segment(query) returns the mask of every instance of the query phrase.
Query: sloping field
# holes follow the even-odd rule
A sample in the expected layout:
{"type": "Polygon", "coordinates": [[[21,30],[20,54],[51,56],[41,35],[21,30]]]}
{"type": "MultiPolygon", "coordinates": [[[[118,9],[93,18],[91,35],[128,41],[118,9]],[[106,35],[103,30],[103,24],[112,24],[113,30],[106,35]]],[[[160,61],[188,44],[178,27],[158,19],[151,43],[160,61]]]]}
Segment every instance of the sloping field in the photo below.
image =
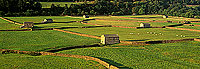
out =
{"type": "Polygon", "coordinates": [[[104,27],[106,28],[88,28],[84,29],[86,28],[78,29],[63,29],[66,30],[82,33],[91,35],[100,36],[104,34],[118,34],[120,38],[120,40],[135,41],[144,41],[161,40],[172,40],[179,39],[194,38],[198,38],[200,33],[199,32],[185,31],[181,30],[177,30],[162,28],[148,28],[140,29],[124,28],[108,27],[104,27]]]}
{"type": "Polygon", "coordinates": [[[86,37],[78,36],[79,35],[74,35],[66,33],[55,31],[19,31],[15,32],[0,32],[0,49],[9,49],[16,50],[33,51],[45,51],[50,49],[54,49],[62,47],[70,47],[83,45],[87,45],[94,44],[100,42],[100,40],[86,37]]]}
{"type": "Polygon", "coordinates": [[[8,30],[21,29],[19,25],[16,25],[12,23],[10,23],[1,19],[0,20],[0,30],[8,30]]]}
{"type": "Polygon", "coordinates": [[[98,62],[93,61],[89,61],[82,59],[67,57],[63,57],[47,56],[33,56],[21,54],[0,54],[0,60],[1,58],[0,67],[2,69],[17,69],[15,68],[19,69],[23,68],[30,69],[28,68],[33,69],[41,69],[41,68],[43,69],[50,68],[69,69],[88,69],[86,68],[93,69],[105,69],[105,67],[100,64],[96,63],[98,62]]]}
{"type": "Polygon", "coordinates": [[[76,22],[77,21],[81,21],[84,19],[80,18],[74,18],[70,17],[58,16],[46,17],[48,16],[43,16],[39,17],[5,17],[10,19],[21,23],[26,22],[34,22],[35,23],[34,27],[35,25],[35,28],[54,28],[69,27],[78,27],[89,26],[93,26],[91,25],[87,25],[79,23],[81,22],[76,22]],[[50,23],[42,24],[38,24],[36,23],[41,23],[43,20],[44,19],[53,19],[55,23],[50,23]],[[71,21],[75,21],[75,22],[71,22],[71,21]]]}
{"type": "Polygon", "coordinates": [[[175,17],[169,16],[169,18],[162,18],[162,15],[138,15],[134,16],[116,16],[119,17],[127,19],[135,19],[146,20],[153,21],[151,20],[162,21],[168,21],[166,20],[171,21],[200,21],[200,19],[191,18],[179,17],[175,17]]]}
{"type": "Polygon", "coordinates": [[[55,23],[56,22],[63,22],[76,21],[80,21],[84,19],[78,18],[67,17],[61,16],[38,16],[34,17],[4,17],[21,23],[25,22],[29,22],[40,23],[45,19],[53,19],[55,23]]]}
{"type": "Polygon", "coordinates": [[[101,47],[78,49],[68,50],[59,52],[59,53],[72,54],[83,55],[96,57],[101,59],[111,64],[121,68],[133,68],[146,69],[150,69],[155,68],[153,69],[162,68],[171,69],[176,68],[180,69],[187,68],[200,68],[200,56],[199,49],[200,49],[199,45],[200,43],[198,42],[193,41],[189,42],[172,43],[164,44],[156,44],[144,46],[115,46],[101,47]]]}
{"type": "Polygon", "coordinates": [[[100,20],[101,19],[98,20],[97,18],[96,20],[88,21],[88,23],[90,23],[102,25],[111,25],[120,26],[133,27],[139,27],[141,23],[147,23],[151,24],[152,27],[161,27],[165,26],[178,24],[179,23],[174,23],[160,22],[150,22],[146,21],[142,22],[144,21],[129,20],[111,20],[107,19],[103,20],[104,19],[100,20]]]}
{"type": "Polygon", "coordinates": [[[177,28],[182,28],[191,29],[200,30],[200,27],[198,26],[188,26],[182,25],[184,26],[177,26],[177,28]]]}

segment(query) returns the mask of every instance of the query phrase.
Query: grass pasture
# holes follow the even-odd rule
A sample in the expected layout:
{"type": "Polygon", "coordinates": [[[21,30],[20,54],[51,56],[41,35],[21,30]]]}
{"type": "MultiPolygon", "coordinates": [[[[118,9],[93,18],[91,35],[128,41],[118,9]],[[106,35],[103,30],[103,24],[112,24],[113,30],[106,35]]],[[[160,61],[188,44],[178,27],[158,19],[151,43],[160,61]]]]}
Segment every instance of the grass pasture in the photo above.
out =
{"type": "Polygon", "coordinates": [[[140,23],[147,23],[151,24],[152,27],[159,27],[171,25],[179,24],[178,21],[200,21],[200,19],[189,18],[179,17],[175,17],[169,16],[169,18],[162,18],[162,15],[137,15],[133,16],[131,15],[128,15],[124,16],[102,16],[90,17],[95,19],[97,20],[92,20],[87,22],[101,25],[111,25],[122,26],[135,27],[139,27],[140,23]],[[169,22],[165,22],[167,21],[176,21],[171,23],[169,22]]]}
{"type": "Polygon", "coordinates": [[[200,68],[200,63],[199,59],[200,55],[199,51],[200,47],[199,48],[200,43],[195,41],[192,41],[188,42],[173,43],[161,44],[156,44],[144,46],[115,46],[101,47],[89,48],[79,49],[67,50],[59,52],[59,53],[72,54],[80,55],[91,56],[99,58],[109,63],[118,67],[125,68],[129,68],[133,69],[137,68],[142,69],[162,68],[171,69],[179,69],[196,68],[200,68]]]}
{"type": "Polygon", "coordinates": [[[40,16],[42,17],[5,17],[10,19],[21,23],[26,22],[32,22],[36,23],[35,25],[34,24],[35,28],[54,28],[69,27],[78,27],[89,26],[93,26],[91,25],[85,25],[78,22],[69,22],[72,21],[81,21],[84,19],[80,18],[67,17],[61,16],[53,16],[49,17],[45,16],[40,16]],[[37,23],[41,23],[43,20],[44,19],[51,19],[55,20],[53,21],[58,23],[53,23],[41,24],[37,24],[37,23]]]}
{"type": "Polygon", "coordinates": [[[184,25],[182,26],[177,26],[177,28],[182,28],[191,29],[200,30],[200,27],[198,26],[188,26],[184,25]]]}
{"type": "Polygon", "coordinates": [[[56,22],[65,22],[76,21],[80,21],[84,19],[79,18],[75,18],[69,17],[65,16],[67,17],[63,16],[38,16],[34,17],[4,17],[21,23],[25,22],[29,22],[40,23],[45,19],[52,19],[56,22]]]}
{"type": "Polygon", "coordinates": [[[118,34],[120,38],[120,40],[135,41],[144,41],[161,40],[172,40],[179,39],[194,38],[198,38],[200,33],[199,32],[185,31],[181,30],[177,30],[162,28],[151,28],[137,29],[125,28],[109,27],[101,28],[103,27],[99,28],[89,28],[75,29],[77,28],[71,29],[63,29],[66,30],[82,33],[91,35],[100,36],[104,34],[118,34]],[[184,36],[186,37],[181,37],[181,35],[184,36]]]}
{"type": "Polygon", "coordinates": [[[55,31],[18,31],[14,32],[0,32],[0,49],[9,49],[16,50],[33,51],[44,51],[56,48],[65,47],[75,46],[86,45],[94,44],[100,42],[100,40],[86,37],[78,36],[79,35],[74,35],[66,33],[55,31]]]}
{"type": "Polygon", "coordinates": [[[121,17],[121,18],[125,17],[125,19],[135,19],[142,20],[146,20],[153,21],[151,20],[160,21],[200,21],[200,19],[190,18],[180,17],[170,16],[167,18],[162,18],[162,15],[137,15],[133,16],[129,15],[130,16],[118,16],[116,17],[121,17]]]}
{"type": "Polygon", "coordinates": [[[111,20],[107,19],[109,20],[93,20],[88,22],[90,23],[102,25],[111,25],[120,26],[133,27],[139,27],[141,23],[147,23],[151,24],[152,27],[161,27],[165,26],[179,24],[177,23],[173,23],[159,22],[138,22],[134,20],[118,20],[120,21],[115,20],[111,20]]]}
{"type": "Polygon", "coordinates": [[[17,69],[15,68],[19,69],[24,68],[39,69],[54,68],[65,69],[63,68],[70,69],[84,69],[88,68],[93,69],[99,68],[101,69],[105,69],[105,67],[98,63],[94,61],[89,61],[82,59],[66,57],[47,56],[33,56],[21,54],[0,54],[0,60],[1,58],[0,67],[2,69],[17,69]]]}
{"type": "Polygon", "coordinates": [[[0,19],[0,30],[13,30],[18,29],[16,30],[21,29],[19,25],[16,25],[12,23],[10,23],[4,20],[0,19]]]}
{"type": "MultiPolygon", "coordinates": [[[[100,47],[78,48],[56,52],[57,53],[71,54],[89,56],[98,58],[112,65],[116,66],[120,68],[141,69],[155,69],[159,68],[170,69],[200,69],[200,55],[199,51],[200,47],[200,43],[196,41],[184,41],[186,42],[172,43],[161,44],[141,45],[126,45],[120,44],[108,45],[100,47]]],[[[98,39],[90,38],[57,31],[53,30],[42,30],[36,31],[0,31],[0,49],[8,49],[26,51],[36,51],[38,52],[61,48],[64,47],[69,47],[86,45],[90,45],[99,43],[101,41],[98,39]]],[[[200,38],[200,32],[188,31],[172,29],[164,28],[144,28],[138,29],[130,28],[108,27],[96,27],[94,28],[79,28],[61,29],[64,30],[96,36],[100,36],[104,34],[119,34],[120,40],[127,41],[146,41],[169,40],[185,39],[194,38],[200,38]]],[[[64,69],[62,68],[73,69],[105,69],[102,65],[94,61],[89,61],[82,59],[65,57],[43,56],[33,56],[21,54],[0,54],[0,58],[1,60],[0,65],[0,69],[9,68],[59,68],[64,69]]],[[[138,27],[140,23],[150,23],[154,27],[158,27],[177,24],[179,23],[155,22],[134,22],[137,21],[168,21],[166,20],[175,21],[189,21],[191,20],[196,21],[200,20],[200,19],[196,19],[177,17],[170,17],[166,19],[162,19],[162,15],[138,15],[134,16],[101,16],[89,17],[96,20],[87,21],[90,23],[104,25],[126,26],[131,27],[138,27]]],[[[5,17],[10,19],[21,23],[26,22],[30,22],[39,23],[34,25],[36,29],[37,28],[50,28],[73,27],[91,26],[93,25],[88,25],[77,22],[69,22],[72,21],[80,21],[85,20],[81,17],[55,16],[37,16],[35,17],[5,17]],[[46,18],[49,19],[53,19],[56,23],[39,24],[46,18]]],[[[19,29],[18,25],[11,24],[7,22],[0,19],[0,29],[19,29]]],[[[200,30],[200,27],[182,26],[176,26],[180,28],[184,28],[195,29],[200,30]]],[[[194,23],[197,25],[199,23],[194,23]]]]}

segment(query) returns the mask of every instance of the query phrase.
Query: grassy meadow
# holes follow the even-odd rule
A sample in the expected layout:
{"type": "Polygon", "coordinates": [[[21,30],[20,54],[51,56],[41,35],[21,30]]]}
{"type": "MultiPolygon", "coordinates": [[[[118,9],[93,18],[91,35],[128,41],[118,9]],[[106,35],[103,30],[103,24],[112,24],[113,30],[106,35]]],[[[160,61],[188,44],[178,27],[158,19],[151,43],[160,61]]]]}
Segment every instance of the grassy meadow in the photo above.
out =
{"type": "Polygon", "coordinates": [[[164,23],[160,22],[140,22],[133,20],[123,20],[119,21],[115,20],[95,20],[93,21],[94,20],[87,22],[90,23],[102,25],[110,25],[121,26],[134,27],[139,27],[141,23],[147,23],[151,24],[152,27],[161,27],[165,26],[179,24],[177,23],[172,23],[162,22],[164,23]]]}
{"type": "Polygon", "coordinates": [[[199,35],[200,33],[198,32],[187,31],[179,30],[170,29],[162,28],[151,28],[137,29],[125,28],[109,27],[100,27],[102,28],[98,27],[100,28],[84,28],[80,29],[76,28],[72,29],[63,29],[66,30],[82,33],[91,35],[100,36],[104,34],[118,34],[120,38],[120,40],[133,41],[144,41],[161,40],[170,40],[181,39],[192,38],[196,38],[200,37],[199,35]],[[181,35],[184,36],[186,37],[181,37],[181,35]]]}
{"type": "Polygon", "coordinates": [[[105,67],[98,63],[94,61],[89,61],[82,59],[67,57],[48,56],[33,56],[21,54],[0,54],[0,60],[1,58],[0,67],[2,69],[25,69],[23,68],[30,69],[28,68],[33,69],[42,69],[40,68],[44,69],[49,68],[53,69],[51,68],[68,69],[84,69],[88,68],[93,69],[99,68],[97,69],[105,69],[105,67]]]}
{"type": "Polygon", "coordinates": [[[34,27],[35,25],[35,28],[54,28],[69,27],[80,27],[87,26],[91,26],[93,25],[88,25],[82,24],[78,22],[69,22],[72,21],[81,21],[84,19],[82,18],[77,17],[79,18],[77,18],[73,17],[75,18],[71,17],[59,16],[53,16],[49,17],[45,16],[41,16],[37,17],[5,17],[10,19],[21,23],[26,22],[34,22],[35,23],[34,27]],[[58,23],[51,23],[42,24],[38,24],[36,23],[40,23],[44,20],[42,19],[51,19],[55,20],[53,21],[58,23]]]}
{"type": "Polygon", "coordinates": [[[19,25],[16,25],[12,23],[10,23],[4,20],[0,19],[0,30],[13,30],[18,29],[16,30],[21,29],[19,25]]]}
{"type": "Polygon", "coordinates": [[[0,32],[0,49],[9,49],[16,50],[33,51],[44,51],[56,48],[67,47],[74,46],[87,45],[94,44],[100,42],[100,40],[91,38],[85,37],[80,36],[66,33],[55,31],[12,31],[10,32],[0,32]]]}
{"type": "Polygon", "coordinates": [[[188,26],[184,25],[182,26],[177,26],[177,28],[182,28],[191,29],[200,30],[200,27],[198,26],[188,26]]]}
{"type": "Polygon", "coordinates": [[[161,44],[156,44],[144,46],[117,46],[113,45],[104,47],[98,47],[79,49],[68,50],[57,52],[60,53],[73,54],[91,56],[96,57],[101,59],[104,61],[108,62],[108,63],[116,66],[122,68],[129,68],[133,69],[137,68],[142,69],[155,69],[159,68],[174,69],[179,69],[196,68],[200,68],[200,61],[199,55],[200,55],[199,51],[200,47],[199,48],[200,43],[195,41],[192,41],[188,42],[173,43],[161,44]]]}
{"type": "Polygon", "coordinates": [[[170,16],[167,18],[162,18],[163,15],[137,15],[133,16],[129,15],[131,16],[116,16],[119,17],[127,19],[135,19],[142,20],[146,20],[153,21],[151,20],[160,21],[200,21],[200,19],[191,18],[179,17],[174,16],[170,16]]]}
{"type": "Polygon", "coordinates": [[[76,21],[80,21],[84,19],[80,18],[75,18],[64,16],[37,16],[33,17],[4,17],[21,23],[25,22],[29,22],[40,23],[45,19],[53,19],[55,23],[56,22],[65,22],[76,21]]]}
{"type": "Polygon", "coordinates": [[[175,17],[169,16],[169,18],[162,18],[162,15],[136,15],[134,16],[128,15],[124,16],[102,16],[90,17],[97,20],[92,20],[87,22],[101,25],[111,25],[122,26],[135,27],[139,27],[140,23],[147,23],[151,24],[152,27],[159,27],[171,25],[179,24],[178,21],[200,21],[200,19],[189,18],[179,17],[175,17]],[[165,21],[177,21],[175,22],[167,22],[165,21]],[[153,22],[154,21],[156,22],[153,22]]]}
{"type": "MultiPolygon", "coordinates": [[[[200,69],[200,55],[199,51],[200,47],[200,43],[196,41],[184,41],[186,42],[172,43],[159,44],[143,45],[126,45],[120,44],[108,45],[100,47],[80,48],[73,49],[60,51],[55,53],[60,53],[80,55],[95,57],[107,62],[112,65],[116,66],[120,68],[141,69],[156,69],[160,68],[173,69],[200,69]]],[[[27,51],[44,51],[66,47],[70,47],[75,46],[96,44],[101,41],[98,39],[90,38],[57,31],[53,30],[41,30],[39,31],[0,31],[0,49],[7,49],[27,51]]],[[[96,36],[100,36],[104,34],[119,34],[120,40],[129,41],[146,41],[169,40],[183,39],[194,38],[200,38],[200,32],[189,31],[179,30],[164,28],[146,28],[136,29],[130,28],[108,27],[98,27],[94,28],[81,28],[61,29],[64,30],[71,31],[79,33],[87,34],[96,36]]],[[[87,68],[92,69],[106,69],[102,65],[97,63],[93,61],[89,61],[82,59],[65,57],[43,56],[33,56],[21,54],[0,54],[0,58],[1,60],[0,65],[0,69],[9,68],[52,68],[83,69],[87,68]]],[[[200,19],[196,19],[179,17],[175,17],[169,16],[171,17],[165,19],[160,15],[143,15],[129,16],[100,16],[90,17],[90,19],[94,19],[96,20],[86,21],[89,23],[104,25],[129,26],[127,27],[138,27],[140,23],[150,23],[154,27],[158,27],[177,24],[179,23],[157,22],[149,22],[152,21],[199,21],[200,19]],[[138,21],[150,21],[148,22],[136,22],[138,21]]],[[[77,22],[69,22],[72,21],[80,21],[85,20],[81,17],[57,16],[37,16],[35,17],[5,17],[10,19],[21,23],[26,22],[32,22],[36,23],[34,28],[51,28],[70,27],[74,27],[91,26],[93,25],[88,25],[77,22]],[[37,24],[42,22],[45,18],[49,19],[53,19],[57,23],[37,24]]],[[[0,19],[0,30],[9,29],[20,29],[18,25],[15,25],[0,19]]],[[[190,26],[177,26],[178,28],[182,28],[195,29],[200,30],[200,27],[190,26]]],[[[191,23],[197,25],[199,23],[191,23]]]]}
{"type": "Polygon", "coordinates": [[[42,8],[51,8],[52,3],[53,4],[57,6],[57,5],[61,5],[59,6],[64,7],[66,3],[68,6],[68,7],[72,4],[83,4],[85,2],[76,2],[78,3],[74,2],[39,2],[42,4],[42,8]]]}

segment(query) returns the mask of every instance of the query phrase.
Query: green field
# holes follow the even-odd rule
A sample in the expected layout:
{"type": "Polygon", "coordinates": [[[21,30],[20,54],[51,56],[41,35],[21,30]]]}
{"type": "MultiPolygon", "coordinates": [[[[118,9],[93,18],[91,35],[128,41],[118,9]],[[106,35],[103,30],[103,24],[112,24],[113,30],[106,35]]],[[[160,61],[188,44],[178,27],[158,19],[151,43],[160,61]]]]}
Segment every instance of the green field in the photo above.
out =
{"type": "Polygon", "coordinates": [[[96,39],[85,37],[80,36],[66,33],[55,31],[17,31],[15,32],[0,32],[0,49],[8,49],[17,50],[34,51],[44,51],[56,48],[67,47],[74,46],[87,45],[94,44],[99,42],[101,41],[96,39]]]}
{"type": "Polygon", "coordinates": [[[159,68],[172,69],[187,69],[189,68],[196,69],[200,68],[200,55],[199,51],[200,47],[199,48],[200,43],[195,41],[190,41],[192,42],[171,43],[163,44],[158,44],[143,46],[117,46],[99,47],[91,48],[77,49],[62,51],[58,53],[74,54],[90,56],[96,57],[102,59],[102,60],[107,62],[118,67],[127,68],[131,68],[136,69],[134,68],[145,69],[155,69],[159,68]]]}
{"type": "Polygon", "coordinates": [[[133,19],[142,20],[146,20],[153,21],[151,20],[160,21],[200,21],[200,19],[189,18],[179,17],[175,17],[169,16],[169,18],[162,18],[162,15],[140,15],[132,16],[128,15],[130,16],[115,16],[119,18],[120,17],[127,17],[124,19],[133,19]]]}
{"type": "Polygon", "coordinates": [[[82,33],[91,35],[100,36],[104,34],[118,34],[120,38],[120,40],[135,41],[144,41],[161,40],[170,40],[179,39],[194,38],[198,38],[200,33],[199,32],[185,31],[181,30],[177,30],[162,28],[149,28],[139,29],[123,28],[110,27],[107,27],[103,28],[89,28],[75,29],[77,28],[71,29],[63,29],[66,30],[82,33]],[[186,37],[181,37],[181,35],[184,36],[186,37]]]}
{"type": "Polygon", "coordinates": [[[84,19],[80,18],[75,18],[64,16],[38,16],[34,17],[4,17],[21,23],[25,22],[29,22],[40,23],[45,19],[53,19],[55,23],[56,22],[63,22],[76,21],[81,21],[84,19]]]}
{"type": "Polygon", "coordinates": [[[59,6],[64,7],[66,3],[68,6],[68,7],[72,4],[81,4],[85,2],[76,2],[78,3],[74,2],[39,2],[42,4],[42,8],[51,8],[52,3],[53,4],[57,6],[57,5],[61,5],[59,6]]]}
{"type": "MultiPolygon", "coordinates": [[[[120,68],[141,69],[156,69],[160,68],[169,69],[200,69],[200,55],[199,51],[200,47],[199,48],[200,43],[196,41],[186,41],[188,42],[170,43],[162,44],[140,45],[132,45],[120,44],[108,45],[100,47],[78,48],[67,50],[60,51],[56,53],[60,53],[90,56],[98,58],[112,65],[116,66],[120,68]]],[[[42,30],[38,31],[0,31],[0,49],[8,49],[26,51],[39,51],[37,52],[43,51],[54,50],[59,48],[86,45],[90,45],[99,43],[101,41],[98,39],[90,38],[57,31],[53,30],[42,30]]],[[[194,38],[200,38],[200,32],[189,31],[179,30],[164,28],[146,28],[136,29],[130,28],[108,27],[98,27],[94,28],[79,28],[61,29],[64,30],[97,36],[100,36],[104,34],[118,34],[120,39],[124,41],[139,41],[143,42],[146,41],[169,40],[183,39],[194,38]]],[[[1,60],[0,65],[0,69],[9,68],[56,68],[79,69],[105,69],[102,65],[94,61],[88,61],[83,59],[64,57],[42,56],[34,56],[19,54],[0,54],[0,58],[1,60]]],[[[162,15],[138,15],[134,16],[102,16],[90,17],[90,19],[95,19],[97,20],[86,21],[89,23],[104,25],[129,26],[127,27],[138,27],[140,23],[150,23],[154,27],[158,27],[177,24],[179,23],[157,22],[144,22],[147,21],[168,21],[166,20],[175,21],[196,21],[200,20],[200,19],[196,19],[179,17],[170,17],[166,19],[162,19],[162,15]],[[143,22],[135,22],[137,21],[145,21],[143,22]]],[[[34,28],[51,28],[72,27],[76,27],[91,26],[93,25],[88,25],[77,22],[69,22],[72,21],[80,21],[85,20],[81,17],[57,16],[37,16],[35,17],[5,17],[10,19],[21,23],[26,22],[32,22],[36,23],[34,28]],[[56,23],[52,23],[40,24],[45,18],[49,19],[53,19],[56,23]]],[[[20,29],[18,25],[11,24],[5,21],[0,20],[0,29],[20,29]]],[[[200,27],[190,26],[177,26],[178,28],[182,28],[195,29],[200,30],[200,27]]],[[[197,25],[199,23],[191,23],[197,25]]]]}
{"type": "Polygon", "coordinates": [[[182,28],[191,29],[200,30],[200,27],[198,26],[188,26],[182,25],[184,26],[177,26],[177,28],[182,28]]]}
{"type": "Polygon", "coordinates": [[[200,21],[199,23],[190,23],[196,25],[200,25],[200,21]]]}
{"type": "Polygon", "coordinates": [[[147,23],[151,24],[152,27],[159,27],[171,25],[179,24],[178,21],[200,21],[200,19],[188,18],[179,17],[175,17],[169,16],[169,18],[162,18],[162,15],[138,15],[134,16],[129,15],[125,16],[102,16],[90,17],[97,20],[95,20],[87,21],[90,23],[102,25],[111,25],[122,26],[135,27],[139,27],[140,23],[147,23]],[[171,22],[173,23],[167,22],[165,21],[177,21],[175,22],[171,22]],[[154,21],[156,22],[153,22],[154,21]]]}
{"type": "Polygon", "coordinates": [[[0,67],[2,69],[25,69],[23,68],[30,69],[45,69],[49,68],[52,69],[56,68],[57,69],[84,69],[88,68],[91,69],[95,69],[99,68],[101,69],[105,69],[105,67],[100,64],[96,63],[98,62],[93,61],[89,61],[82,59],[66,57],[47,56],[34,56],[19,54],[0,54],[0,60],[1,58],[0,67]]]}
{"type": "Polygon", "coordinates": [[[12,23],[10,23],[4,20],[0,19],[0,30],[8,30],[21,29],[19,25],[16,25],[12,23]]]}
{"type": "Polygon", "coordinates": [[[134,27],[139,27],[141,23],[147,23],[151,24],[152,27],[161,27],[165,26],[178,24],[179,23],[174,23],[160,22],[138,22],[135,20],[124,20],[120,21],[112,20],[93,20],[88,22],[90,23],[102,25],[110,25],[121,26],[134,27]]]}
{"type": "Polygon", "coordinates": [[[69,27],[80,27],[87,26],[91,26],[93,25],[88,25],[82,24],[78,22],[69,22],[72,21],[82,21],[83,19],[84,18],[76,17],[78,18],[74,17],[75,18],[71,17],[57,16],[53,16],[49,17],[45,16],[42,16],[38,17],[5,17],[10,19],[21,23],[26,22],[32,22],[36,23],[35,25],[34,24],[35,28],[54,28],[69,27]],[[58,23],[53,23],[41,24],[37,24],[37,23],[41,23],[43,20],[44,19],[51,19],[55,20],[53,21],[58,23]]]}

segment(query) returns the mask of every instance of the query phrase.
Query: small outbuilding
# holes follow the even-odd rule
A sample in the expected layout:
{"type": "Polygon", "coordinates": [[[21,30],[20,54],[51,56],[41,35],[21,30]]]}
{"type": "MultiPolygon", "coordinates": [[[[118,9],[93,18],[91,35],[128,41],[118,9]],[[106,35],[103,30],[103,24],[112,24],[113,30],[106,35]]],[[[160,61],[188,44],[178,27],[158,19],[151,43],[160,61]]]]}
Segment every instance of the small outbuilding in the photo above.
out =
{"type": "Polygon", "coordinates": [[[83,15],[83,18],[89,18],[89,15],[83,15]]]}
{"type": "Polygon", "coordinates": [[[119,36],[116,34],[105,34],[107,35],[102,35],[101,38],[101,43],[104,44],[113,44],[120,43],[119,36]]]}
{"type": "Polygon", "coordinates": [[[164,15],[163,18],[168,18],[168,16],[166,15],[164,15]]]}
{"type": "Polygon", "coordinates": [[[53,19],[45,19],[41,22],[44,23],[52,23],[53,21],[53,19]]]}
{"type": "Polygon", "coordinates": [[[35,25],[34,24],[33,22],[24,22],[23,26],[20,27],[23,28],[31,28],[35,25]]]}
{"type": "Polygon", "coordinates": [[[140,27],[149,28],[151,27],[149,23],[142,23],[141,22],[140,27]]]}

